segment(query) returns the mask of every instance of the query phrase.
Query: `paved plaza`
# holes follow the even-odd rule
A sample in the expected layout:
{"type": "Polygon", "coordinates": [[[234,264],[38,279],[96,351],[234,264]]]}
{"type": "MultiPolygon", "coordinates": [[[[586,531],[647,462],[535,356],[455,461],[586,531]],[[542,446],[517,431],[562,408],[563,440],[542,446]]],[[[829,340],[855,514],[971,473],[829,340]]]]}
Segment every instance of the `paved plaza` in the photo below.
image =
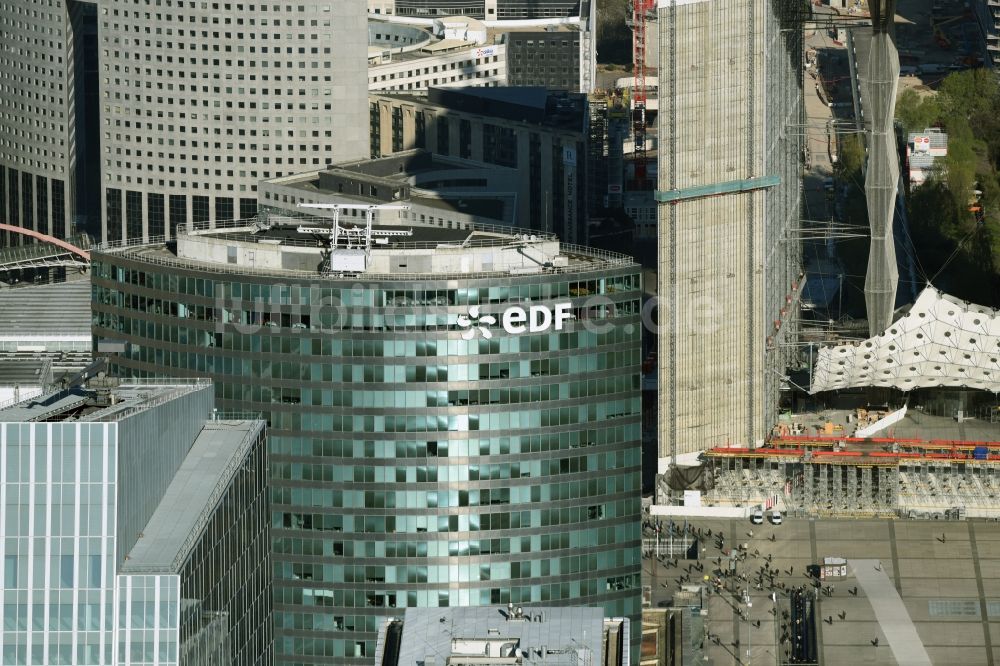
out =
{"type": "Polygon", "coordinates": [[[727,553],[745,543],[747,556],[736,565],[736,575],[723,579],[723,591],[705,594],[705,633],[701,663],[714,665],[747,664],[770,666],[788,663],[789,642],[781,642],[789,589],[804,585],[815,600],[816,632],[820,664],[829,666],[941,664],[971,666],[1000,664],[1000,524],[990,521],[815,520],[786,518],[784,525],[752,525],[746,520],[695,519],[688,524],[697,536],[700,529],[699,560],[644,558],[644,585],[651,586],[651,606],[668,605],[681,584],[703,584],[710,590],[720,570],[728,570],[727,553]],[[814,593],[806,568],[811,563],[822,563],[824,557],[846,558],[848,576],[825,579],[814,593]],[[764,566],[772,573],[778,608],[770,598],[772,577],[759,575],[764,566]],[[750,608],[745,603],[744,592],[749,592],[750,608]],[[724,536],[721,549],[716,535],[724,536]]]}

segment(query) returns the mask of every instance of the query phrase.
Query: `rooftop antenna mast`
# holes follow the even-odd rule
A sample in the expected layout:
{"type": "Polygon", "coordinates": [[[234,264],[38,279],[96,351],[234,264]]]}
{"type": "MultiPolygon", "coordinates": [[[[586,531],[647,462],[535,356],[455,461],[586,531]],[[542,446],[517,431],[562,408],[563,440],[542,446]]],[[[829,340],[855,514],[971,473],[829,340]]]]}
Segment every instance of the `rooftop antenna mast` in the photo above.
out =
{"type": "Polygon", "coordinates": [[[328,203],[299,203],[298,208],[333,210],[333,220],[330,232],[330,248],[334,251],[338,246],[339,238],[342,231],[347,235],[349,245],[351,229],[341,228],[339,224],[341,210],[359,210],[365,212],[366,224],[364,235],[364,247],[366,254],[370,256],[373,233],[373,219],[375,211],[392,210],[399,210],[403,211],[411,209],[408,204],[350,204],[328,203]]]}

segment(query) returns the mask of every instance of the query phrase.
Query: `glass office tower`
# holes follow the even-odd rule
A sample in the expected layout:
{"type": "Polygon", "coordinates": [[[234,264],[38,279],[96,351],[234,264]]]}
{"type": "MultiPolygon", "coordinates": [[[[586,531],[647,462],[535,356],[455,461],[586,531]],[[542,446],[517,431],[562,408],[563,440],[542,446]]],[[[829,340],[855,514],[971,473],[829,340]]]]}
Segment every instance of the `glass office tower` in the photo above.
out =
{"type": "Polygon", "coordinates": [[[640,627],[640,269],[627,258],[563,244],[550,237],[415,226],[364,249],[326,248],[293,229],[238,226],[234,230],[182,233],[176,245],[106,248],[93,254],[95,348],[117,348],[116,371],[132,376],[204,376],[214,378],[219,408],[261,411],[269,420],[277,664],[371,663],[380,620],[411,607],[502,605],[600,605],[607,616],[627,616],[640,627]]]}
{"type": "Polygon", "coordinates": [[[77,386],[31,398],[0,409],[0,549],[3,623],[0,627],[0,664],[189,666],[214,664],[271,665],[273,640],[264,422],[255,419],[213,420],[214,390],[205,382],[136,383],[119,385],[114,379],[97,378],[87,387],[77,386]]]}

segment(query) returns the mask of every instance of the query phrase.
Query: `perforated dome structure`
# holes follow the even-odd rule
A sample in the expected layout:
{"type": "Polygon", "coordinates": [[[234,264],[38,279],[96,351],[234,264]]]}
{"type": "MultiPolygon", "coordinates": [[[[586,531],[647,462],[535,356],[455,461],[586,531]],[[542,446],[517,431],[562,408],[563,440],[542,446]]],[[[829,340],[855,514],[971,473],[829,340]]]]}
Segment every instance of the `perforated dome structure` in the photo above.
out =
{"type": "Polygon", "coordinates": [[[883,334],[862,341],[820,349],[812,378],[810,393],[854,387],[892,387],[906,391],[923,387],[965,387],[1000,392],[1000,311],[968,303],[942,293],[928,286],[921,293],[909,312],[891,325],[883,334]]]}

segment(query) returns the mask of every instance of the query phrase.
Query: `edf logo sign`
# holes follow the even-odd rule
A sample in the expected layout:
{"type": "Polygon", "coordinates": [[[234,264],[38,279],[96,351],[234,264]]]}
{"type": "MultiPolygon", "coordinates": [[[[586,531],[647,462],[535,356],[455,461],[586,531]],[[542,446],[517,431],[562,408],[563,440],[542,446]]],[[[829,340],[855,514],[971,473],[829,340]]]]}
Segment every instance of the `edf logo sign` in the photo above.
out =
{"type": "MultiPolygon", "coordinates": [[[[542,332],[552,329],[558,331],[563,330],[565,321],[573,318],[570,303],[558,303],[553,306],[541,305],[532,305],[526,309],[519,306],[508,307],[500,316],[500,325],[507,334],[516,335],[526,332],[542,332]]],[[[463,339],[469,340],[475,337],[477,330],[484,339],[492,339],[492,333],[488,328],[498,322],[494,315],[480,315],[479,306],[471,306],[468,315],[459,315],[457,322],[460,327],[467,329],[462,334],[463,339]]]]}

